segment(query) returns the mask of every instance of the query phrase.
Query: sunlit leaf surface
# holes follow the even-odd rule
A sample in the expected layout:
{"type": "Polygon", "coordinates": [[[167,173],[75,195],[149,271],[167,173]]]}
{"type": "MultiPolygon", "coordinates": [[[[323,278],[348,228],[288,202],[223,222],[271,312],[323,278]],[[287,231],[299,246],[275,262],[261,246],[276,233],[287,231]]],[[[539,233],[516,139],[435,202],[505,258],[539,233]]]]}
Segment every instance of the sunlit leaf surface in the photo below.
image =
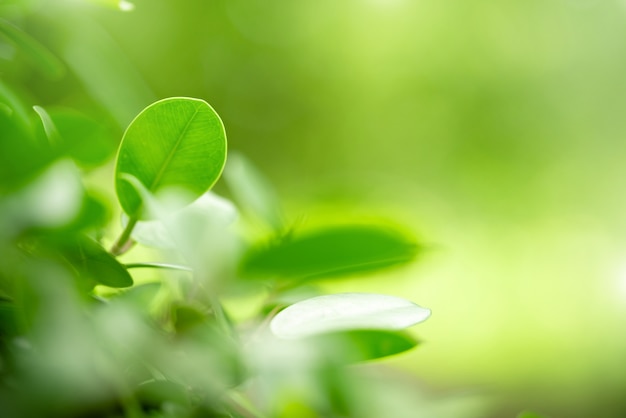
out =
{"type": "Polygon", "coordinates": [[[223,125],[217,113],[203,100],[188,98],[169,98],[157,102],[144,109],[133,121],[125,132],[118,155],[116,170],[116,188],[118,197],[124,211],[130,216],[140,216],[141,199],[133,186],[123,179],[124,174],[135,176],[153,195],[166,187],[179,187],[189,192],[191,198],[197,198],[205,192],[216,182],[224,167],[226,156],[226,138],[223,125]]]}
{"type": "Polygon", "coordinates": [[[420,247],[402,232],[386,227],[374,225],[345,225],[315,230],[305,234],[295,234],[268,243],[255,246],[249,251],[240,268],[244,276],[257,277],[279,277],[305,279],[321,278],[372,272],[381,269],[404,264],[414,259],[420,247]]]}
{"type": "Polygon", "coordinates": [[[283,338],[299,338],[338,331],[357,330],[402,330],[425,320],[430,316],[430,310],[419,306],[407,300],[393,296],[362,293],[344,293],[316,297],[302,301],[288,307],[276,315],[271,322],[271,330],[277,336],[283,338]]]}

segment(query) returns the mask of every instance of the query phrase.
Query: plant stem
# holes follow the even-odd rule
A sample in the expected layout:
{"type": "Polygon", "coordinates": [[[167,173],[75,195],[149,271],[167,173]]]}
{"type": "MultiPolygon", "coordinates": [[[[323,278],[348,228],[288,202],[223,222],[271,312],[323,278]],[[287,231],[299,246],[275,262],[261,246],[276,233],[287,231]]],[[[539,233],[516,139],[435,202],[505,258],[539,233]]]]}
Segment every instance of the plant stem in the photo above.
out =
{"type": "Polygon", "coordinates": [[[130,249],[134,243],[131,238],[131,234],[134,228],[138,221],[138,217],[131,217],[125,227],[121,234],[113,246],[112,246],[110,251],[112,255],[117,256],[122,255],[130,249]]]}
{"type": "Polygon", "coordinates": [[[190,267],[181,265],[164,263],[156,263],[143,262],[139,263],[131,263],[123,265],[128,269],[133,268],[150,268],[167,269],[185,271],[191,272],[194,270],[190,267]]]}

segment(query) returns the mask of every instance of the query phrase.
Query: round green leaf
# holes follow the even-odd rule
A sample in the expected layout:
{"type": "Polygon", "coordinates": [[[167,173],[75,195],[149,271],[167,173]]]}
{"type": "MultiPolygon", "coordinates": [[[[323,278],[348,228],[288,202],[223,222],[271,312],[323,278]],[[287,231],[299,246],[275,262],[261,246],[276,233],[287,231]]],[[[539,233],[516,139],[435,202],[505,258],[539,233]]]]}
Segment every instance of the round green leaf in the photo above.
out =
{"type": "Polygon", "coordinates": [[[226,161],[226,137],[223,125],[217,113],[204,100],[189,98],[169,98],[154,103],[142,111],[131,123],[124,134],[118,154],[116,169],[116,191],[123,210],[131,217],[141,217],[142,201],[135,188],[122,177],[126,174],[136,177],[152,195],[168,187],[179,187],[189,192],[189,203],[211,188],[220,176],[226,161]]]}
{"type": "Polygon", "coordinates": [[[316,297],[302,301],[288,307],[276,315],[271,321],[270,328],[275,335],[281,338],[300,338],[339,331],[360,330],[402,330],[425,320],[430,316],[430,310],[419,306],[405,299],[387,295],[360,293],[344,293],[316,297]]]}
{"type": "Polygon", "coordinates": [[[264,244],[253,247],[244,257],[241,267],[241,272],[244,277],[274,277],[306,279],[315,279],[365,273],[406,263],[414,259],[419,249],[418,245],[401,232],[387,227],[374,225],[346,225],[321,229],[300,235],[295,234],[264,244]]]}

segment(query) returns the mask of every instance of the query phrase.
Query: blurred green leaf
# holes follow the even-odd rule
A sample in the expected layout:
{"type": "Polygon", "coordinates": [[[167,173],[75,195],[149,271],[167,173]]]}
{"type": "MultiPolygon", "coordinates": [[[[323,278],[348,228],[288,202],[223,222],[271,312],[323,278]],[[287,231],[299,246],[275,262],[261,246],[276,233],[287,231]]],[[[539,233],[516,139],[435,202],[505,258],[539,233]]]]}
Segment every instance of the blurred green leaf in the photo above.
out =
{"type": "Polygon", "coordinates": [[[34,228],[64,228],[77,221],[84,199],[84,191],[78,171],[75,165],[70,160],[61,160],[49,168],[33,181],[5,201],[5,218],[0,220],[4,222],[5,231],[13,230],[16,234],[25,229],[34,228]]]}
{"type": "Polygon", "coordinates": [[[0,300],[0,341],[4,337],[13,337],[19,334],[20,330],[21,331],[17,317],[17,307],[14,303],[2,300],[0,300]]]}
{"type": "MultiPolygon", "coordinates": [[[[11,88],[0,79],[0,101],[4,104],[2,113],[13,118],[13,123],[17,125],[21,133],[26,136],[31,133],[31,127],[30,110],[23,102],[19,95],[11,88]]],[[[4,129],[4,123],[3,126],[3,131],[4,129]]]]}
{"type": "Polygon", "coordinates": [[[91,168],[96,167],[104,163],[114,154],[116,145],[107,129],[100,123],[74,110],[61,108],[46,109],[36,106],[36,110],[42,119],[45,130],[55,147],[55,151],[59,154],[71,157],[80,167],[91,168]],[[53,130],[52,137],[47,133],[53,130]]]}
{"type": "MultiPolygon", "coordinates": [[[[70,237],[74,236],[80,232],[96,232],[105,227],[110,219],[110,215],[108,207],[101,197],[88,191],[79,191],[84,195],[76,197],[77,201],[73,208],[69,207],[65,209],[71,215],[66,218],[69,222],[48,222],[54,218],[50,216],[46,219],[46,209],[41,207],[37,209],[30,207],[21,213],[13,215],[13,221],[19,220],[19,217],[30,212],[30,218],[21,218],[22,222],[27,222],[24,227],[28,226],[29,232],[37,235],[42,234],[57,238],[70,237]]],[[[63,203],[63,196],[66,203],[71,203],[71,198],[66,195],[56,194],[63,203]]]]}
{"type": "Polygon", "coordinates": [[[14,93],[0,82],[0,100],[4,102],[4,111],[0,111],[0,125],[1,129],[0,142],[0,192],[4,190],[16,190],[35,177],[49,165],[57,156],[49,145],[37,142],[28,112],[14,93]]]}
{"type": "Polygon", "coordinates": [[[56,145],[61,142],[61,138],[59,133],[53,121],[48,113],[45,109],[40,106],[33,106],[33,108],[39,117],[42,123],[44,131],[48,140],[52,145],[56,145]]]}
{"type": "Polygon", "coordinates": [[[187,334],[195,328],[208,323],[211,318],[214,322],[214,317],[199,309],[198,307],[184,304],[175,304],[172,308],[172,317],[174,321],[174,327],[178,335],[179,334],[187,334]]]}
{"type": "Polygon", "coordinates": [[[280,312],[272,319],[270,326],[273,333],[280,338],[299,338],[340,331],[355,330],[401,330],[426,320],[430,315],[430,310],[419,306],[405,299],[387,295],[360,293],[345,293],[339,294],[320,296],[302,301],[288,307],[280,312]]]}
{"type": "Polygon", "coordinates": [[[193,198],[197,198],[213,186],[222,172],[226,158],[226,137],[223,125],[217,113],[204,100],[188,98],[170,98],[156,102],[145,109],[135,118],[126,131],[119,149],[116,170],[116,190],[122,208],[131,217],[141,216],[142,201],[134,187],[123,178],[124,174],[134,176],[153,194],[167,187],[180,187],[192,193],[193,198]]]}
{"type": "Polygon", "coordinates": [[[278,198],[269,181],[256,168],[246,157],[238,153],[230,153],[229,158],[224,171],[224,177],[228,185],[229,189],[239,203],[241,208],[255,217],[265,222],[275,229],[280,229],[283,223],[280,205],[278,198]]]}
{"type": "MultiPolygon", "coordinates": [[[[207,192],[188,206],[172,213],[169,219],[173,225],[179,225],[183,219],[188,218],[194,219],[195,214],[202,214],[208,216],[217,221],[227,225],[231,223],[237,218],[238,214],[236,208],[230,201],[211,192],[207,192]]],[[[159,248],[177,248],[176,241],[169,231],[167,223],[160,219],[138,222],[133,230],[132,238],[139,243],[148,246],[159,248]]]]}
{"type": "Polygon", "coordinates": [[[378,330],[353,330],[349,331],[327,334],[314,337],[317,344],[328,350],[330,356],[334,359],[342,360],[348,362],[358,362],[376,359],[401,353],[409,350],[417,346],[417,341],[405,332],[378,330]]]}
{"type": "Polygon", "coordinates": [[[182,385],[166,380],[153,380],[142,384],[137,388],[136,393],[137,398],[144,407],[158,409],[162,407],[165,402],[171,402],[179,405],[190,406],[190,398],[187,389],[182,385]]]}
{"type": "Polygon", "coordinates": [[[85,236],[79,236],[72,242],[67,244],[63,253],[65,257],[78,271],[83,277],[96,281],[97,283],[116,288],[132,286],[133,280],[129,273],[118,261],[96,242],[85,236]]]}
{"type": "Polygon", "coordinates": [[[131,288],[119,293],[115,296],[115,300],[118,300],[124,303],[127,303],[138,308],[138,310],[142,310],[149,306],[155,299],[162,287],[161,283],[153,282],[134,286],[131,288]]]}
{"type": "Polygon", "coordinates": [[[55,80],[59,79],[65,74],[65,68],[59,59],[40,43],[22,30],[6,20],[0,18],[0,34],[14,44],[21,52],[25,54],[28,58],[42,74],[50,79],[55,80]]]}
{"type": "Polygon", "coordinates": [[[107,205],[103,199],[97,195],[89,191],[86,191],[79,213],[72,223],[68,225],[67,229],[80,230],[92,230],[98,228],[104,227],[110,218],[110,214],[107,205]]]}
{"type": "Polygon", "coordinates": [[[328,227],[300,235],[294,234],[268,243],[255,246],[248,251],[241,264],[241,272],[244,277],[269,277],[311,279],[350,275],[357,273],[367,273],[389,267],[405,264],[414,259],[420,248],[417,244],[400,231],[381,226],[371,225],[344,225],[342,226],[328,227]]]}

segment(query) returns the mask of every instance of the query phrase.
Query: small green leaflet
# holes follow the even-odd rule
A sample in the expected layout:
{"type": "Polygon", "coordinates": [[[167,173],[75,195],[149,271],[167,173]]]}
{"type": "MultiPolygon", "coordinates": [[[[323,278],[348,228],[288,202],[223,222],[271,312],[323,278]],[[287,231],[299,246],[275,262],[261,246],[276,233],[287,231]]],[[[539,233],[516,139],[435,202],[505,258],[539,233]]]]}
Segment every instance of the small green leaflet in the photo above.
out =
{"type": "Polygon", "coordinates": [[[223,125],[217,113],[203,100],[191,98],[168,98],[154,103],[143,110],[131,123],[124,134],[118,154],[116,168],[116,189],[119,201],[126,214],[135,219],[142,217],[142,200],[135,188],[124,177],[130,175],[139,180],[152,195],[168,188],[179,188],[188,193],[189,203],[210,189],[220,176],[226,161],[226,137],[223,125]]]}

